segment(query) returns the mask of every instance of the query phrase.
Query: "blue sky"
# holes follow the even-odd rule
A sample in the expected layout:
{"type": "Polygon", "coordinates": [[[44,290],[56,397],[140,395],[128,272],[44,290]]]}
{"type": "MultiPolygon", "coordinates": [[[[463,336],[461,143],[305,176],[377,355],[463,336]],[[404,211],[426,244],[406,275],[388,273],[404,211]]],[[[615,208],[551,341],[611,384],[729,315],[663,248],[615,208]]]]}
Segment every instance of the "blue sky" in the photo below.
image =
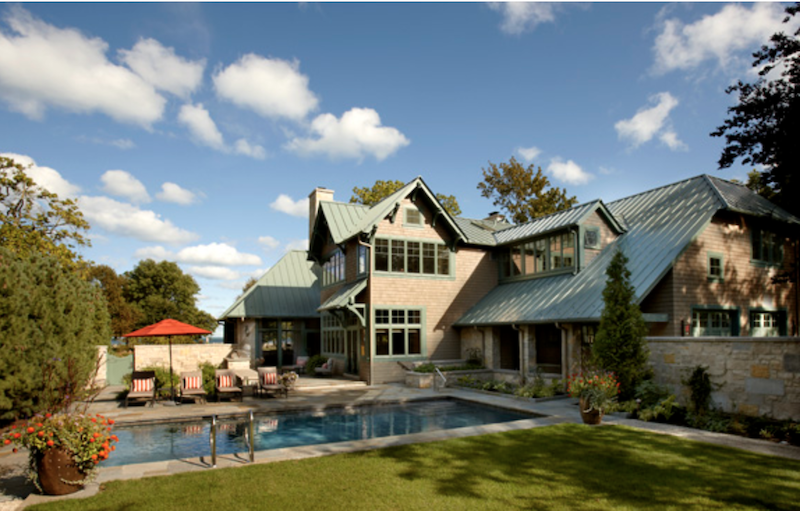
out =
{"type": "Polygon", "coordinates": [[[751,53],[782,27],[783,4],[660,3],[525,4],[447,3],[369,4],[37,4],[0,5],[0,151],[32,165],[31,175],[54,192],[76,198],[91,226],[92,247],[84,250],[84,257],[125,272],[145,258],[175,260],[202,285],[199,306],[216,316],[230,305],[249,276],[259,276],[291,248],[304,248],[307,238],[307,196],[317,185],[333,189],[337,200],[348,201],[355,186],[370,186],[378,179],[409,180],[421,174],[434,191],[457,196],[465,217],[482,218],[496,208],[476,190],[485,166],[514,158],[540,166],[552,182],[584,202],[600,198],[606,202],[702,173],[745,180],[748,168],[716,169],[723,141],[708,135],[723,122],[734,99],[723,91],[738,79],[752,81],[751,53]]]}

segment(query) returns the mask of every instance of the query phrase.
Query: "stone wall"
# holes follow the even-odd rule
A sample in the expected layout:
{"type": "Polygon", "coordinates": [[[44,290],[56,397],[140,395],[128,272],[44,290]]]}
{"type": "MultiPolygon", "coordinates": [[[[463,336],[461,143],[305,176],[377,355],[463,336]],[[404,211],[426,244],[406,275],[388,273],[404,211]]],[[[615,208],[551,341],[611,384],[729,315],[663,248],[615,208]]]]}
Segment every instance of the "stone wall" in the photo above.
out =
{"type": "Polygon", "coordinates": [[[766,415],[779,419],[800,419],[800,338],[749,338],[745,337],[727,338],[702,338],[673,337],[669,338],[647,338],[650,348],[650,360],[654,368],[656,381],[670,386],[673,392],[680,397],[683,404],[688,401],[689,391],[681,380],[686,380],[693,369],[698,365],[707,366],[712,383],[722,385],[711,395],[715,406],[729,412],[736,412],[753,416],[766,415]]]}
{"type": "Polygon", "coordinates": [[[97,387],[105,387],[107,379],[107,358],[108,346],[97,346],[97,355],[98,359],[97,364],[97,371],[94,377],[93,385],[97,387]]]}
{"type": "MultiPolygon", "coordinates": [[[[175,373],[198,370],[200,365],[206,361],[217,367],[223,364],[224,360],[231,352],[234,345],[226,344],[181,344],[172,346],[172,366],[175,373]]],[[[134,369],[139,370],[146,367],[159,366],[168,368],[170,362],[169,345],[165,344],[160,345],[134,345],[134,369]]]]}

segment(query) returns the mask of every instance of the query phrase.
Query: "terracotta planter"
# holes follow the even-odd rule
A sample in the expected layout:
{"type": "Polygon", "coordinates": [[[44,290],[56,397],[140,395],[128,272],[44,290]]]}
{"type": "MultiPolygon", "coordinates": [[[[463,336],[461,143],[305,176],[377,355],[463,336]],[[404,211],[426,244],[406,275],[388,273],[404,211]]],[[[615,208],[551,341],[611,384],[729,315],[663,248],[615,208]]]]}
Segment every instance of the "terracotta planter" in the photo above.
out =
{"type": "Polygon", "coordinates": [[[85,475],[74,462],[72,454],[67,450],[60,448],[52,448],[36,454],[36,465],[40,485],[44,493],[51,495],[63,495],[76,492],[83,488],[83,484],[74,484],[85,479],[85,475]]]}
{"type": "Polygon", "coordinates": [[[597,425],[601,423],[603,417],[603,413],[598,410],[593,409],[587,412],[585,410],[589,408],[588,403],[585,402],[584,398],[580,398],[579,401],[580,414],[584,424],[593,425],[597,425]]]}

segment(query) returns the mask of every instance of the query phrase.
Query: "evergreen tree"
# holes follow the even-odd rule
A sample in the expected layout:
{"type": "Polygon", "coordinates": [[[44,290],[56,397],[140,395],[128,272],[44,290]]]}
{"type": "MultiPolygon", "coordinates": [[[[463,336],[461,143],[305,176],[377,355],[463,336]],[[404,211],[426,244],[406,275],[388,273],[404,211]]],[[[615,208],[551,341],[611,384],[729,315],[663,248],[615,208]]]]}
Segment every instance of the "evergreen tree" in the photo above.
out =
{"type": "Polygon", "coordinates": [[[644,339],[647,332],[647,327],[640,310],[635,301],[635,291],[630,282],[630,272],[627,267],[628,258],[620,251],[616,251],[606,271],[607,280],[603,295],[604,307],[593,347],[593,363],[604,369],[615,373],[620,383],[621,400],[633,398],[636,386],[649,375],[648,361],[649,351],[644,339]]]}
{"type": "Polygon", "coordinates": [[[82,279],[73,271],[67,270],[56,257],[34,253],[22,256],[4,247],[0,247],[0,369],[0,421],[32,416],[36,412],[55,409],[53,399],[64,401],[84,390],[96,367],[98,345],[107,345],[111,337],[108,313],[104,297],[98,287],[82,279]]]}

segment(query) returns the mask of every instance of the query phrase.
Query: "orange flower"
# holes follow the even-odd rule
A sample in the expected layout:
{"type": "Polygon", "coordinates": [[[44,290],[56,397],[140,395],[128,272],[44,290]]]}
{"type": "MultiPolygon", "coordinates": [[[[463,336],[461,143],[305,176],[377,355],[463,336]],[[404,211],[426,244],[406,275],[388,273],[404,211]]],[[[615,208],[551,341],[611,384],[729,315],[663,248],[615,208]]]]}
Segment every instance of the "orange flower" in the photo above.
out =
{"type": "Polygon", "coordinates": [[[54,445],[54,441],[53,440],[49,440],[46,442],[47,446],[52,447],[54,445]]]}

